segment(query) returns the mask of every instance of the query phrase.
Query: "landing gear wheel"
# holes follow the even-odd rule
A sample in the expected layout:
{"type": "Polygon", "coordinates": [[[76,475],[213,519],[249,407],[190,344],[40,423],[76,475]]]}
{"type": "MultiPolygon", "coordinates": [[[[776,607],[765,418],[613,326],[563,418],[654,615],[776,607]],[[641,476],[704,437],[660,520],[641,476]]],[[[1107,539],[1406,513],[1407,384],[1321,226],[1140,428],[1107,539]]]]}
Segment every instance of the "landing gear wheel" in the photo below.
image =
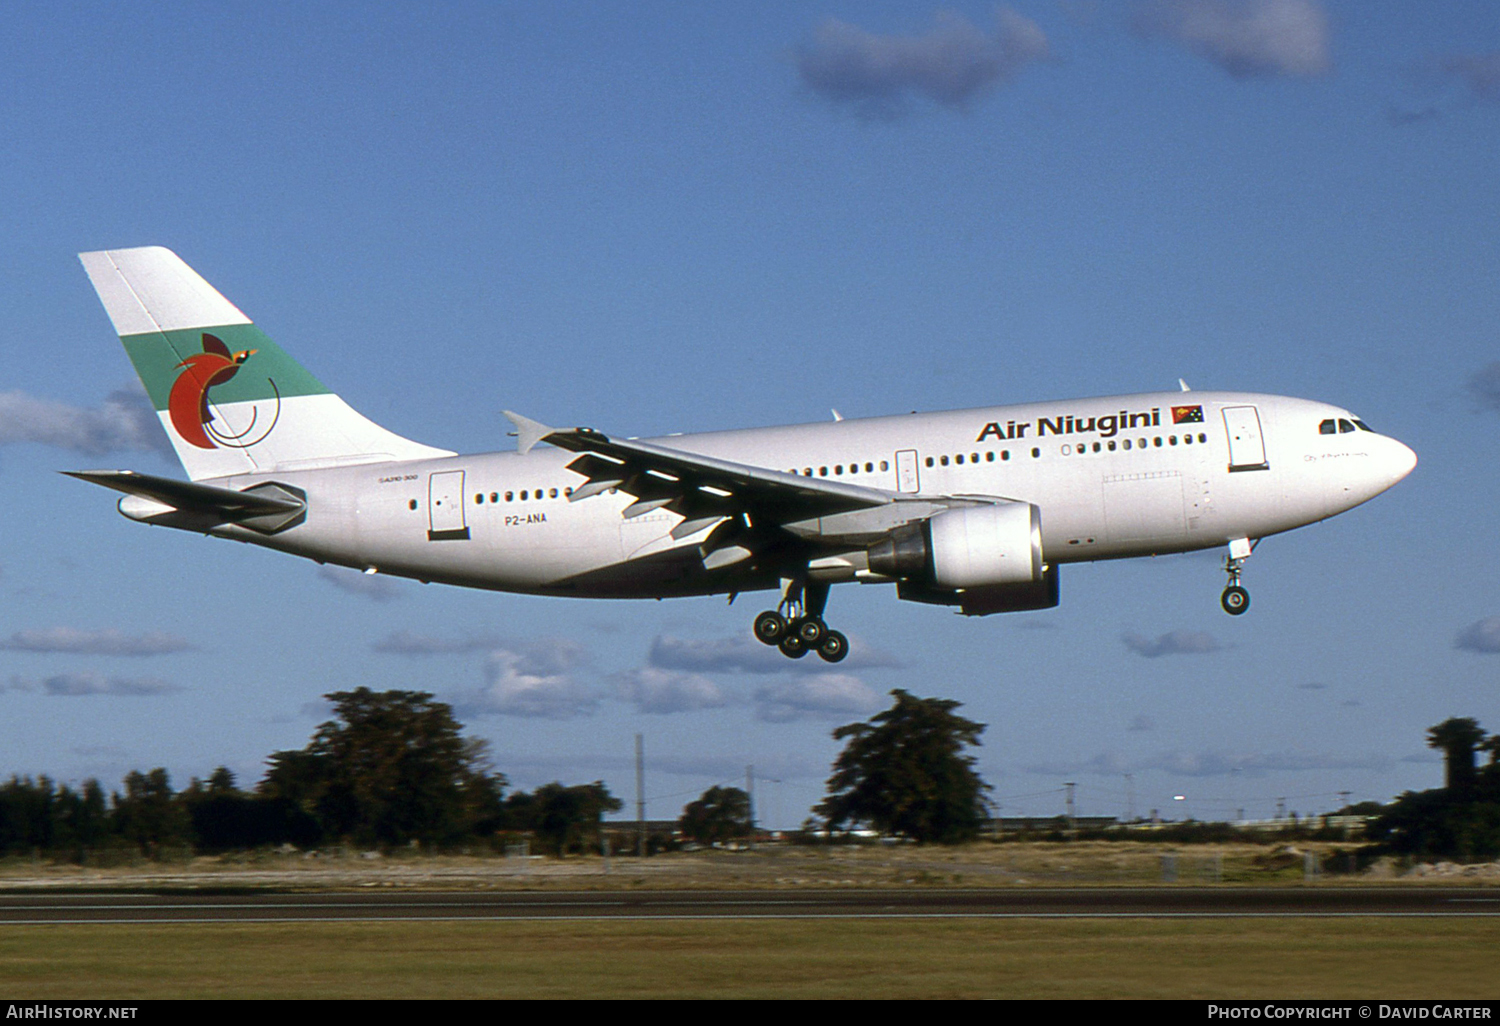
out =
{"type": "Polygon", "coordinates": [[[780,639],[778,645],[783,655],[793,659],[799,659],[807,655],[808,649],[798,634],[789,633],[780,639]]]}
{"type": "Polygon", "coordinates": [[[759,615],[754,622],[753,631],[756,638],[767,645],[777,645],[787,633],[788,624],[785,618],[779,613],[775,611],[766,611],[759,615]]]}
{"type": "Polygon", "coordinates": [[[1231,585],[1225,589],[1221,596],[1221,604],[1226,613],[1233,615],[1241,615],[1249,609],[1250,597],[1246,589],[1238,585],[1231,585]]]}
{"type": "Polygon", "coordinates": [[[792,631],[797,635],[808,648],[816,648],[829,631],[821,617],[807,616],[793,622],[791,626],[792,631]]]}
{"type": "Polygon", "coordinates": [[[817,648],[819,656],[828,663],[835,663],[842,661],[848,655],[848,642],[846,636],[836,630],[828,630],[817,648]]]}

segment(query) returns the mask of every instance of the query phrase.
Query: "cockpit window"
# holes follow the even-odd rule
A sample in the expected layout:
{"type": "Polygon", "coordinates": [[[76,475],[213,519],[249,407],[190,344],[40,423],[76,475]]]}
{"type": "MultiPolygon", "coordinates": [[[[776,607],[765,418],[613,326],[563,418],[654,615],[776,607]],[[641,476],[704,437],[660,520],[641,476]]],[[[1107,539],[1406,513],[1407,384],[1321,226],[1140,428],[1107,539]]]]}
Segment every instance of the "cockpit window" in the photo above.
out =
{"type": "Polygon", "coordinates": [[[1353,422],[1359,430],[1365,431],[1373,433],[1373,429],[1369,428],[1362,420],[1356,419],[1353,422]]]}
{"type": "Polygon", "coordinates": [[[1325,435],[1329,435],[1337,433],[1336,421],[1332,419],[1326,419],[1321,422],[1319,426],[1319,433],[1325,435]]]}
{"type": "Polygon", "coordinates": [[[1348,420],[1340,419],[1338,422],[1340,433],[1351,433],[1355,431],[1354,425],[1348,420]]]}

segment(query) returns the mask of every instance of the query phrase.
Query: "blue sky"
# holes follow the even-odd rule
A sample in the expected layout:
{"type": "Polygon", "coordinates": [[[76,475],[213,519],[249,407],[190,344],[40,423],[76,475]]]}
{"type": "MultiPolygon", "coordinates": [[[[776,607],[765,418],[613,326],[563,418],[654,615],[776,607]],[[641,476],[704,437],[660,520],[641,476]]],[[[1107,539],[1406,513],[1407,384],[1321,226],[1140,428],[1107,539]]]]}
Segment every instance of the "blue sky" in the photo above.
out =
{"type": "Polygon", "coordinates": [[[1271,815],[1279,800],[1304,813],[1441,783],[1423,730],[1455,714],[1500,731],[1500,601],[1493,596],[1500,416],[1500,26],[1489,3],[1119,2],[986,3],[583,4],[17,4],[0,26],[0,473],[10,500],[0,510],[0,771],[117,783],[126,770],[166,765],[178,786],[225,763],[249,785],[272,750],[301,746],[324,714],[319,694],[359,686],[422,688],[454,702],[517,787],[601,779],[633,801],[633,736],[646,735],[650,815],[671,816],[711,783],[740,783],[753,763],[764,817],[793,826],[819,798],[836,748],[829,730],[881,708],[891,687],[956,699],[988,728],[979,762],[1005,814],[1061,812],[1063,781],[1077,781],[1080,814],[1271,815]],[[1408,480],[1361,509],[1264,543],[1246,567],[1255,608],[1236,620],[1220,612],[1218,553],[1066,568],[1059,610],[970,621],[866,586],[835,589],[830,616],[859,646],[844,665],[794,667],[747,642],[749,621],[770,596],[627,603],[544,600],[361,578],[252,548],[125,522],[108,495],[56,472],[107,466],[177,474],[75,253],[144,244],[169,245],[357,409],[403,435],[464,452],[510,447],[500,409],[636,435],[859,416],[1193,386],[1299,395],[1342,404],[1416,449],[1422,462],[1408,480]]]}

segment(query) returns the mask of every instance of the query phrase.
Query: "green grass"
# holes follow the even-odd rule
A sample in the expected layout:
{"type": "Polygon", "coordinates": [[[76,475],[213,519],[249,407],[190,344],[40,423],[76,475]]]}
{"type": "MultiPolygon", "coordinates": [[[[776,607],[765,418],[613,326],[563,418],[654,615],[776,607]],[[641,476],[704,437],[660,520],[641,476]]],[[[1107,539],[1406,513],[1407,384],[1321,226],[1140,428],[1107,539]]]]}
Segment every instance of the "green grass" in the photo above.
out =
{"type": "Polygon", "coordinates": [[[0,936],[0,991],[10,999],[227,997],[474,998],[684,997],[787,998],[1135,997],[1140,998],[1500,998],[1500,919],[1377,918],[1300,920],[1250,918],[1185,920],[854,920],[263,924],[209,926],[194,924],[9,927],[0,936]]]}

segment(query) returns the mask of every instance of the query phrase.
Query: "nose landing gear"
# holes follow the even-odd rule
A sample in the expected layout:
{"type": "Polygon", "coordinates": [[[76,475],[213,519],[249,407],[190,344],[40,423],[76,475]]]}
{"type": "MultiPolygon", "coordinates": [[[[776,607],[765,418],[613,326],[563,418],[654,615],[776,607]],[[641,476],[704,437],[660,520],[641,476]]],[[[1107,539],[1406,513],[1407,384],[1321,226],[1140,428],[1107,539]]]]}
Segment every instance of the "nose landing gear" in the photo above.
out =
{"type": "Polygon", "coordinates": [[[1241,615],[1248,610],[1250,603],[1250,594],[1240,583],[1243,564],[1253,550],[1255,544],[1246,539],[1235,539],[1229,543],[1229,552],[1224,561],[1224,569],[1228,577],[1228,583],[1221,595],[1221,605],[1225,612],[1231,615],[1241,615]]]}
{"type": "Polygon", "coordinates": [[[829,629],[822,617],[829,591],[829,584],[789,579],[784,586],[783,598],[777,610],[763,612],[756,617],[753,627],[754,636],[764,644],[777,646],[785,656],[796,659],[805,656],[810,651],[816,651],[821,658],[830,663],[840,662],[848,653],[848,640],[840,631],[829,629]]]}

